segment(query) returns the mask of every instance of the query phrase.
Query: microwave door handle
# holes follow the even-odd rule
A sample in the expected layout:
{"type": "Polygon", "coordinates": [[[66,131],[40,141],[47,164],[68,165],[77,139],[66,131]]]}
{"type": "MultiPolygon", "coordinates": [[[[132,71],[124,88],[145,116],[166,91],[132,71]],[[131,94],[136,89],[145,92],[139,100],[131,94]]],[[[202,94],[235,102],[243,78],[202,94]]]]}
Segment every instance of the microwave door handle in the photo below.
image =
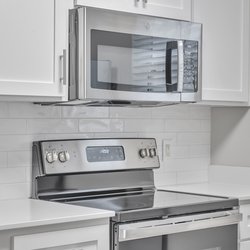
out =
{"type": "Polygon", "coordinates": [[[184,45],[183,41],[179,40],[175,41],[171,41],[167,42],[166,47],[166,59],[165,68],[166,86],[167,92],[181,92],[183,91],[184,71],[184,45]],[[174,50],[178,51],[177,52],[177,83],[173,82],[173,72],[172,68],[173,64],[172,59],[174,50]]]}
{"type": "Polygon", "coordinates": [[[178,62],[178,78],[177,87],[177,91],[181,93],[182,91],[183,93],[184,79],[184,45],[183,41],[177,41],[177,46],[178,62]]]}
{"type": "Polygon", "coordinates": [[[174,92],[176,91],[175,86],[177,84],[173,82],[173,75],[172,77],[173,72],[172,68],[173,64],[172,59],[173,55],[173,51],[176,50],[177,50],[177,41],[170,41],[166,43],[166,53],[165,70],[166,88],[166,92],[174,92]]]}

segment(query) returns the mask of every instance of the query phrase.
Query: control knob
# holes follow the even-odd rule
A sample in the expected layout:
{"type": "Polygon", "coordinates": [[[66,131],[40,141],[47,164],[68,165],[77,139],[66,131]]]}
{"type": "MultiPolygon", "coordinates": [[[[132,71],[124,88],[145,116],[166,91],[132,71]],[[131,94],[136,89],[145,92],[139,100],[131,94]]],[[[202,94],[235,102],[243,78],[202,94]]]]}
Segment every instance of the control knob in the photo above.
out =
{"type": "Polygon", "coordinates": [[[139,150],[139,154],[141,158],[144,158],[148,156],[148,152],[146,148],[141,149],[139,150]]]}
{"type": "Polygon", "coordinates": [[[47,152],[46,154],[46,158],[47,162],[51,164],[52,163],[58,160],[58,156],[56,152],[54,151],[50,152],[47,152]]]}
{"type": "Polygon", "coordinates": [[[156,156],[156,149],[154,148],[150,148],[149,151],[149,156],[152,158],[156,156]]]}
{"type": "Polygon", "coordinates": [[[63,163],[68,161],[70,159],[70,155],[69,155],[68,151],[63,151],[58,154],[59,160],[59,161],[63,163]]]}

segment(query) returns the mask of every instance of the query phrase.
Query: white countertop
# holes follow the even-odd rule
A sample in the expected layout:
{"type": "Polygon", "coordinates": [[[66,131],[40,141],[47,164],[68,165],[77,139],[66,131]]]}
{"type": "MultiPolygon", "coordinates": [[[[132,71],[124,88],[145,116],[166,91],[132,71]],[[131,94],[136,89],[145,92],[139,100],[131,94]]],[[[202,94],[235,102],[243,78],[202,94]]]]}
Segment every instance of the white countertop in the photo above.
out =
{"type": "Polygon", "coordinates": [[[211,195],[219,196],[234,197],[239,198],[240,201],[249,200],[250,200],[250,184],[248,185],[235,184],[223,183],[213,183],[209,182],[211,183],[188,184],[183,185],[165,186],[159,187],[159,189],[169,190],[174,191],[184,192],[200,194],[211,195]]]}
{"type": "Polygon", "coordinates": [[[28,199],[23,199],[21,200],[6,200],[0,201],[0,230],[12,229],[28,227],[47,225],[59,223],[73,222],[80,221],[105,218],[114,216],[116,214],[112,211],[104,210],[78,206],[45,201],[40,200],[28,199]]]}

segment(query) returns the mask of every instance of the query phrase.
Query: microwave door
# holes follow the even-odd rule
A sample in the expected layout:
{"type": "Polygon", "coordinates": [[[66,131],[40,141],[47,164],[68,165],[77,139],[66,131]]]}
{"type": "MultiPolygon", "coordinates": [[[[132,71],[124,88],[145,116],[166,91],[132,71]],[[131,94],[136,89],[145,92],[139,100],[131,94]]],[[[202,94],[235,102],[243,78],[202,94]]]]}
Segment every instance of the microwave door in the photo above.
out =
{"type": "Polygon", "coordinates": [[[88,84],[86,89],[87,97],[97,100],[96,96],[105,100],[131,101],[148,101],[171,103],[180,103],[180,93],[173,91],[167,91],[165,75],[166,46],[167,38],[145,35],[141,35],[104,30],[90,29],[89,31],[90,37],[89,41],[91,45],[87,51],[87,61],[92,62],[87,65],[87,72],[90,72],[89,79],[87,73],[87,80],[88,84]]]}
{"type": "Polygon", "coordinates": [[[166,82],[166,86],[167,92],[177,92],[181,93],[183,90],[184,69],[184,60],[183,45],[183,41],[175,40],[177,41],[170,41],[166,43],[166,61],[165,68],[166,82]]]}

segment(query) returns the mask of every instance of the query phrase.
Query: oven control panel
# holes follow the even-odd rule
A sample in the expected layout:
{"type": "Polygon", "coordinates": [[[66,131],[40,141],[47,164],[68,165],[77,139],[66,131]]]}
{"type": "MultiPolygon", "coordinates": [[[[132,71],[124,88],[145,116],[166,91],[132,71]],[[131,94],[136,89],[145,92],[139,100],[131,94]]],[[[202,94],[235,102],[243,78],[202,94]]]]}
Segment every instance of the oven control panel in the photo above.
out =
{"type": "Polygon", "coordinates": [[[88,139],[82,140],[42,141],[41,143],[41,150],[43,162],[43,168],[44,174],[72,173],[81,172],[110,171],[114,170],[137,169],[151,169],[159,167],[159,160],[156,143],[155,139],[88,139]]]}

